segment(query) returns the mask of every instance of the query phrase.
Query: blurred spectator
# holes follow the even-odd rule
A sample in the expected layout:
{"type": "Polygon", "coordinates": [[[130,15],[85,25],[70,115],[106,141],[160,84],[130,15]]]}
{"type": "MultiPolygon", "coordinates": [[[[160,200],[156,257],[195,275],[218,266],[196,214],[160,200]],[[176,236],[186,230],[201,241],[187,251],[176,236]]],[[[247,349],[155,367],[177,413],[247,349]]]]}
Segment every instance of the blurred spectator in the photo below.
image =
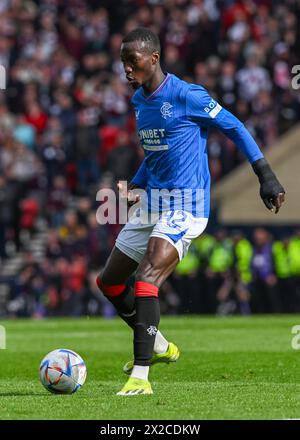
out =
{"type": "Polygon", "coordinates": [[[48,188],[50,189],[53,185],[54,178],[58,175],[63,175],[66,164],[66,155],[65,146],[63,142],[63,138],[61,134],[57,132],[53,132],[47,141],[42,147],[42,152],[43,160],[45,165],[47,178],[48,188]]]}
{"type": "Polygon", "coordinates": [[[268,73],[266,69],[258,65],[255,55],[251,55],[247,60],[245,66],[241,70],[237,72],[237,79],[239,86],[239,93],[241,98],[247,101],[253,101],[256,97],[259,92],[264,91],[269,92],[271,89],[271,82],[268,73]]]}
{"type": "Polygon", "coordinates": [[[48,213],[50,217],[50,224],[54,227],[58,227],[62,226],[64,219],[64,214],[66,209],[69,196],[69,192],[67,187],[67,183],[65,177],[60,175],[56,175],[53,180],[53,187],[50,189],[48,199],[48,213]]]}
{"type": "Polygon", "coordinates": [[[6,249],[5,247],[6,241],[13,240],[16,249],[20,249],[20,230],[21,214],[20,203],[23,192],[21,186],[17,181],[11,180],[0,174],[0,229],[3,240],[0,246],[2,259],[6,256],[6,249]]]}
{"type": "Polygon", "coordinates": [[[274,269],[272,253],[272,246],[271,237],[268,231],[261,228],[254,229],[253,237],[254,245],[252,262],[253,286],[252,306],[254,312],[261,313],[268,313],[266,312],[279,313],[281,310],[281,303],[274,269]]]}
{"type": "Polygon", "coordinates": [[[295,291],[295,296],[297,303],[295,309],[296,312],[299,312],[300,302],[300,229],[296,229],[294,236],[291,237],[288,248],[289,252],[289,257],[290,267],[292,282],[292,287],[295,291]]]}
{"type": "Polygon", "coordinates": [[[62,255],[63,251],[61,240],[60,241],[59,235],[56,229],[51,229],[53,230],[48,230],[47,239],[46,252],[46,256],[50,261],[50,262],[55,260],[59,258],[62,255]]]}
{"type": "Polygon", "coordinates": [[[239,311],[241,315],[249,315],[251,312],[250,304],[251,292],[250,284],[252,280],[251,265],[253,254],[253,250],[252,246],[250,242],[245,236],[241,230],[237,230],[232,232],[233,246],[233,278],[235,285],[235,292],[239,307],[239,311]]]}
{"type": "Polygon", "coordinates": [[[6,186],[7,182],[4,176],[0,175],[0,258],[3,259],[6,257],[6,251],[5,247],[6,239],[6,235],[9,225],[12,221],[13,216],[12,211],[11,201],[9,199],[9,194],[7,191],[6,186]]]}
{"type": "Polygon", "coordinates": [[[35,223],[36,223],[39,211],[39,207],[38,203],[36,199],[32,197],[31,198],[27,198],[22,200],[20,204],[21,211],[20,228],[24,230],[27,230],[32,232],[34,231],[35,223]]]}
{"type": "Polygon", "coordinates": [[[99,149],[99,139],[96,127],[96,121],[93,121],[93,115],[83,110],[78,114],[78,124],[76,134],[76,161],[78,170],[79,182],[79,190],[80,194],[86,194],[89,185],[96,183],[100,176],[99,165],[97,160],[99,149]],[[89,118],[91,115],[91,121],[89,118]]]}
{"type": "Polygon", "coordinates": [[[210,253],[208,260],[208,265],[206,270],[208,295],[208,302],[211,313],[213,313],[217,308],[217,313],[222,314],[228,314],[228,309],[232,312],[234,311],[235,305],[232,301],[227,301],[232,287],[232,280],[230,275],[230,271],[233,259],[232,252],[232,243],[227,234],[225,229],[221,229],[216,232],[215,237],[216,239],[210,253]]]}
{"type": "Polygon", "coordinates": [[[274,265],[275,272],[277,277],[277,283],[278,289],[280,296],[282,309],[280,310],[285,313],[289,313],[296,312],[297,308],[297,303],[296,290],[293,285],[293,282],[291,276],[291,263],[292,255],[290,255],[289,238],[287,237],[282,240],[275,241],[272,246],[272,253],[274,265]]]}
{"type": "Polygon", "coordinates": [[[181,313],[200,313],[204,311],[201,308],[202,299],[200,294],[198,274],[199,270],[200,262],[193,247],[191,248],[186,256],[177,266],[175,270],[173,278],[176,280],[176,284],[175,291],[179,292],[180,300],[180,306],[178,310],[181,313]]]}
{"type": "Polygon", "coordinates": [[[87,237],[89,253],[89,261],[94,267],[98,267],[102,266],[105,262],[109,255],[110,245],[108,237],[108,229],[103,224],[103,227],[99,227],[97,220],[94,213],[90,213],[88,219],[88,237],[87,237]]]}
{"type": "Polygon", "coordinates": [[[14,138],[22,144],[26,145],[26,147],[32,150],[33,150],[35,145],[36,131],[34,127],[30,124],[26,122],[24,117],[20,116],[18,120],[18,125],[15,127],[13,135],[14,135],[14,138]]]}
{"type": "Polygon", "coordinates": [[[171,72],[176,75],[180,77],[184,76],[185,72],[185,68],[184,61],[180,58],[180,54],[178,48],[174,45],[170,45],[165,48],[164,53],[164,67],[166,71],[171,72]]]}
{"type": "Polygon", "coordinates": [[[35,128],[35,129],[38,135],[39,134],[43,133],[47,123],[47,117],[46,113],[44,113],[39,104],[40,103],[34,102],[30,102],[25,111],[25,121],[26,121],[35,128]]]}
{"type": "Polygon", "coordinates": [[[125,131],[120,131],[116,143],[113,149],[109,151],[107,158],[107,168],[112,172],[115,177],[116,181],[121,180],[128,180],[128,175],[132,175],[134,172],[136,161],[136,156],[134,146],[130,141],[129,134],[125,131]]]}

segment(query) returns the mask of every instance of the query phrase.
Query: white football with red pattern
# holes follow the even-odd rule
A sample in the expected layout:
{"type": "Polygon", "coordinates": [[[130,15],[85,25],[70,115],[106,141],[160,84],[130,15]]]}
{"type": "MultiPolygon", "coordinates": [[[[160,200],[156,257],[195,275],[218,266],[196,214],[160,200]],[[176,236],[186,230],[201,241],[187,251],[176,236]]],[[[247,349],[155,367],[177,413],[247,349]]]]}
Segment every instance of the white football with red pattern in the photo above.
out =
{"type": "Polygon", "coordinates": [[[59,394],[73,394],[83,385],[86,379],[87,372],[85,363],[81,357],[74,351],[67,349],[58,349],[48,353],[41,362],[39,373],[41,382],[48,391],[59,394]]]}

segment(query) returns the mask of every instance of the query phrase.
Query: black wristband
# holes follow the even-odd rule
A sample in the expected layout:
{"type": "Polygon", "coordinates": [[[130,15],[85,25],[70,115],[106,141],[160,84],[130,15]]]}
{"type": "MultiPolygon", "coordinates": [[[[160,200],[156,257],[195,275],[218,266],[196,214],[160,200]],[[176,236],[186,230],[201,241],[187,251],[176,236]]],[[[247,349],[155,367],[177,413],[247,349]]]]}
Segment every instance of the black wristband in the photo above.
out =
{"type": "Polygon", "coordinates": [[[255,173],[258,177],[260,183],[264,183],[264,182],[272,180],[277,180],[277,179],[270,166],[265,158],[262,158],[252,163],[252,167],[255,173]]]}

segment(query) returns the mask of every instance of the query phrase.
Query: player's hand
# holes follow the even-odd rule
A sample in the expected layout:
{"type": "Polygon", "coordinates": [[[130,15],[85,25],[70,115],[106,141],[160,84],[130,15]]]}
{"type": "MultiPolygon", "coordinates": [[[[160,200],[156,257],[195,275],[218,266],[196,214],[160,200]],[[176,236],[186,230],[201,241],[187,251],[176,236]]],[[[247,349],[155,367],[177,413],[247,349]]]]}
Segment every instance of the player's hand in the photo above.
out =
{"type": "Polygon", "coordinates": [[[269,210],[274,211],[275,207],[275,214],[277,214],[285,200],[285,191],[284,189],[277,179],[274,181],[270,181],[262,183],[260,189],[260,195],[265,205],[269,210]]]}
{"type": "Polygon", "coordinates": [[[252,165],[254,171],[258,177],[260,184],[260,195],[265,205],[269,210],[274,211],[275,207],[275,214],[277,214],[283,203],[285,199],[285,191],[283,187],[278,180],[265,158],[261,158],[254,162],[252,165]]]}
{"type": "Polygon", "coordinates": [[[117,186],[120,192],[121,197],[126,198],[127,198],[127,203],[129,208],[130,207],[139,201],[140,201],[140,195],[136,194],[134,194],[132,190],[140,188],[139,186],[134,184],[135,183],[129,183],[127,186],[127,191],[126,193],[126,188],[120,181],[119,183],[118,181],[117,186]]]}

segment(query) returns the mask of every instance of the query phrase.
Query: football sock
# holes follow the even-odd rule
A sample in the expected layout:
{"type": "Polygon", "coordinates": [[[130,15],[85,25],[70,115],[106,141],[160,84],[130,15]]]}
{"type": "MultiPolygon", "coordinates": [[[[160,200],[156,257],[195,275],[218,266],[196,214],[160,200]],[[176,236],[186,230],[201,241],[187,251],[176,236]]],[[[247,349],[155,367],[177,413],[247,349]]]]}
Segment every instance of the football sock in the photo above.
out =
{"type": "Polygon", "coordinates": [[[103,293],[109,301],[113,304],[117,311],[120,317],[134,330],[135,316],[135,300],[133,290],[130,286],[126,286],[125,284],[115,285],[107,285],[103,283],[100,277],[97,277],[96,282],[98,287],[103,293]]]}
{"type": "Polygon", "coordinates": [[[136,311],[135,310],[135,300],[132,288],[126,285],[124,291],[119,295],[115,297],[107,297],[112,303],[115,307],[120,317],[133,329],[134,329],[136,311]]]}
{"type": "Polygon", "coordinates": [[[167,341],[159,330],[158,329],[155,339],[154,348],[154,352],[157,354],[161,354],[165,353],[168,349],[168,345],[169,345],[168,341],[167,341]]]}
{"type": "MultiPolygon", "coordinates": [[[[119,316],[134,330],[136,317],[134,289],[132,287],[125,285],[119,285],[111,286],[105,285],[98,276],[96,280],[97,285],[109,301],[113,304],[116,309],[119,316]]],[[[168,341],[164,337],[158,329],[155,339],[153,351],[158,354],[161,354],[166,352],[168,348],[168,341]]]]}
{"type": "Polygon", "coordinates": [[[134,366],[150,366],[150,362],[153,352],[155,339],[160,318],[160,309],[158,297],[158,288],[152,284],[141,281],[137,281],[135,284],[135,298],[136,320],[134,328],[134,366]]]}
{"type": "Polygon", "coordinates": [[[134,365],[133,368],[131,375],[131,377],[137,378],[139,379],[148,380],[149,368],[149,366],[146,366],[134,365]]]}

